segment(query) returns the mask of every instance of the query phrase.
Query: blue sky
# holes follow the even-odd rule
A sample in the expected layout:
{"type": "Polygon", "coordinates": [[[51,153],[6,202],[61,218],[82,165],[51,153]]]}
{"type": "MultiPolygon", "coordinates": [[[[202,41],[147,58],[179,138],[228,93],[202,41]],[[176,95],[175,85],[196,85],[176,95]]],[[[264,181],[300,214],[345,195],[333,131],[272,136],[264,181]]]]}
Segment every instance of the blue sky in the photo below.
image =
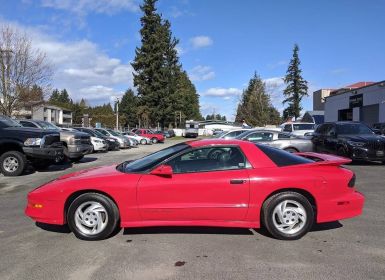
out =
{"type": "MultiPolygon", "coordinates": [[[[331,1],[281,0],[260,1],[252,0],[159,0],[157,6],[163,17],[171,21],[173,33],[180,41],[178,48],[183,66],[188,72],[200,95],[201,111],[205,115],[214,111],[233,119],[240,94],[255,71],[265,80],[272,95],[273,105],[282,110],[282,80],[292,53],[294,42],[299,44],[304,78],[309,81],[309,97],[303,101],[304,110],[312,110],[311,92],[320,88],[336,88],[359,81],[376,81],[385,80],[385,0],[364,1],[352,0],[331,1]]],[[[90,104],[100,104],[122,94],[125,89],[132,86],[132,70],[130,63],[134,57],[135,47],[140,44],[139,30],[141,13],[138,6],[142,1],[130,0],[0,0],[0,24],[8,24],[27,33],[34,46],[45,51],[56,71],[51,86],[68,89],[73,99],[86,98],[90,104]]]]}

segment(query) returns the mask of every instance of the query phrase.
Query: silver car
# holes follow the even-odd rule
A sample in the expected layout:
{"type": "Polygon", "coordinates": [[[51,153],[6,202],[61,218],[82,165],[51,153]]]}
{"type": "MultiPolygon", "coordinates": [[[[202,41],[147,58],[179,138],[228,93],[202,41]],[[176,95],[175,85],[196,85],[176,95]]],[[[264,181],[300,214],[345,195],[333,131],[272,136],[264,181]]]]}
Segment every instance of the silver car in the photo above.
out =
{"type": "Polygon", "coordinates": [[[264,144],[290,152],[309,152],[313,151],[313,145],[311,140],[305,137],[301,137],[282,132],[277,131],[263,130],[250,130],[243,133],[236,138],[238,139],[251,141],[257,143],[264,144]]]}

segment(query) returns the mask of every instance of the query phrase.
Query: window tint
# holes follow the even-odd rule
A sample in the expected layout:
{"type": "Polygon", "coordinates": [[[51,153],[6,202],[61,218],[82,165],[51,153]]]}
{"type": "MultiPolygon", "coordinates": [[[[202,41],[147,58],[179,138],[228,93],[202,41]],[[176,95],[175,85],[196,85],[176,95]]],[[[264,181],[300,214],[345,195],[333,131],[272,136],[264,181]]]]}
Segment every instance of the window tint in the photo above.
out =
{"type": "Polygon", "coordinates": [[[246,139],[250,141],[272,141],[273,139],[273,133],[265,132],[254,132],[256,133],[252,133],[247,136],[246,139]]]}
{"type": "Polygon", "coordinates": [[[365,125],[361,123],[348,123],[344,124],[338,124],[337,127],[337,133],[340,134],[350,135],[361,134],[374,134],[374,133],[370,128],[365,125]]]}
{"type": "Polygon", "coordinates": [[[201,172],[214,171],[227,170],[242,169],[246,168],[246,159],[243,154],[238,147],[209,147],[207,148],[195,149],[186,153],[176,157],[168,162],[167,164],[172,167],[174,173],[182,173],[201,172]]]}
{"type": "Polygon", "coordinates": [[[279,167],[294,165],[310,163],[314,162],[313,160],[302,157],[279,149],[275,148],[269,146],[256,144],[257,147],[263,152],[279,167]]]}
{"type": "Polygon", "coordinates": [[[36,128],[38,127],[34,124],[29,122],[24,121],[20,121],[20,124],[24,127],[29,127],[36,128]]]}
{"type": "Polygon", "coordinates": [[[104,135],[106,136],[110,136],[109,135],[106,131],[102,130],[96,130],[98,131],[104,135]]]}
{"type": "Polygon", "coordinates": [[[289,139],[292,137],[288,134],[284,133],[279,133],[278,135],[278,139],[289,139]]]}

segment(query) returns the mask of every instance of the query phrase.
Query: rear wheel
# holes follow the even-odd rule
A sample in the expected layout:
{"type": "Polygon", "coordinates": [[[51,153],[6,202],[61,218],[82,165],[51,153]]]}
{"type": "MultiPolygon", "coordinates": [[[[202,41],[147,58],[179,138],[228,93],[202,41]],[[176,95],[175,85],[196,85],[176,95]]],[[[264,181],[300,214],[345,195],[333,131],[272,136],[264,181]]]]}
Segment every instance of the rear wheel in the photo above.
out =
{"type": "Polygon", "coordinates": [[[141,139],[140,142],[143,146],[144,145],[147,143],[146,139],[141,139]]]}
{"type": "Polygon", "coordinates": [[[86,193],[77,197],[71,204],[67,212],[67,218],[68,226],[78,239],[93,241],[94,240],[100,240],[108,238],[117,228],[119,219],[119,212],[115,203],[109,198],[101,194],[95,193],[86,193]]]}
{"type": "Polygon", "coordinates": [[[158,142],[158,139],[154,137],[151,139],[151,141],[154,145],[155,144],[158,142]]]}
{"type": "Polygon", "coordinates": [[[272,196],[265,201],[262,208],[262,223],[270,234],[277,239],[288,240],[294,240],[299,239],[307,233],[311,229],[314,219],[314,210],[307,198],[300,194],[295,192],[282,192],[272,196]]]}
{"type": "Polygon", "coordinates": [[[9,151],[1,155],[0,160],[0,169],[4,176],[18,176],[22,174],[26,167],[27,163],[27,162],[26,158],[24,154],[18,151],[9,151]]]}

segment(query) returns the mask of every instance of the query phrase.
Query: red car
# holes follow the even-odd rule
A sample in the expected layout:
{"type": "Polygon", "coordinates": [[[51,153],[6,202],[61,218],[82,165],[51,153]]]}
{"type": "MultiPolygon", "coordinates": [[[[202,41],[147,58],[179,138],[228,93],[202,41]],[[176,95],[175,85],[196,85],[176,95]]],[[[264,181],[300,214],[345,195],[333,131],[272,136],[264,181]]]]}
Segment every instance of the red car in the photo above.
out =
{"type": "Polygon", "coordinates": [[[362,213],[364,202],[364,196],[355,190],[355,176],[353,172],[340,166],[351,161],[337,156],[309,153],[296,155],[267,146],[239,140],[198,140],[175,145],[133,161],[127,161],[120,164],[84,170],[63,176],[28,193],[28,204],[24,213],[37,222],[62,225],[67,223],[69,227],[78,238],[86,240],[97,240],[107,238],[119,227],[174,226],[210,226],[256,228],[263,226],[276,238],[288,240],[299,239],[311,229],[313,222],[321,223],[354,217],[362,213]]]}
{"type": "Polygon", "coordinates": [[[140,136],[149,138],[151,141],[151,142],[155,144],[155,143],[160,142],[164,142],[165,138],[163,134],[159,133],[157,133],[149,129],[133,129],[132,132],[133,132],[140,136]]]}

